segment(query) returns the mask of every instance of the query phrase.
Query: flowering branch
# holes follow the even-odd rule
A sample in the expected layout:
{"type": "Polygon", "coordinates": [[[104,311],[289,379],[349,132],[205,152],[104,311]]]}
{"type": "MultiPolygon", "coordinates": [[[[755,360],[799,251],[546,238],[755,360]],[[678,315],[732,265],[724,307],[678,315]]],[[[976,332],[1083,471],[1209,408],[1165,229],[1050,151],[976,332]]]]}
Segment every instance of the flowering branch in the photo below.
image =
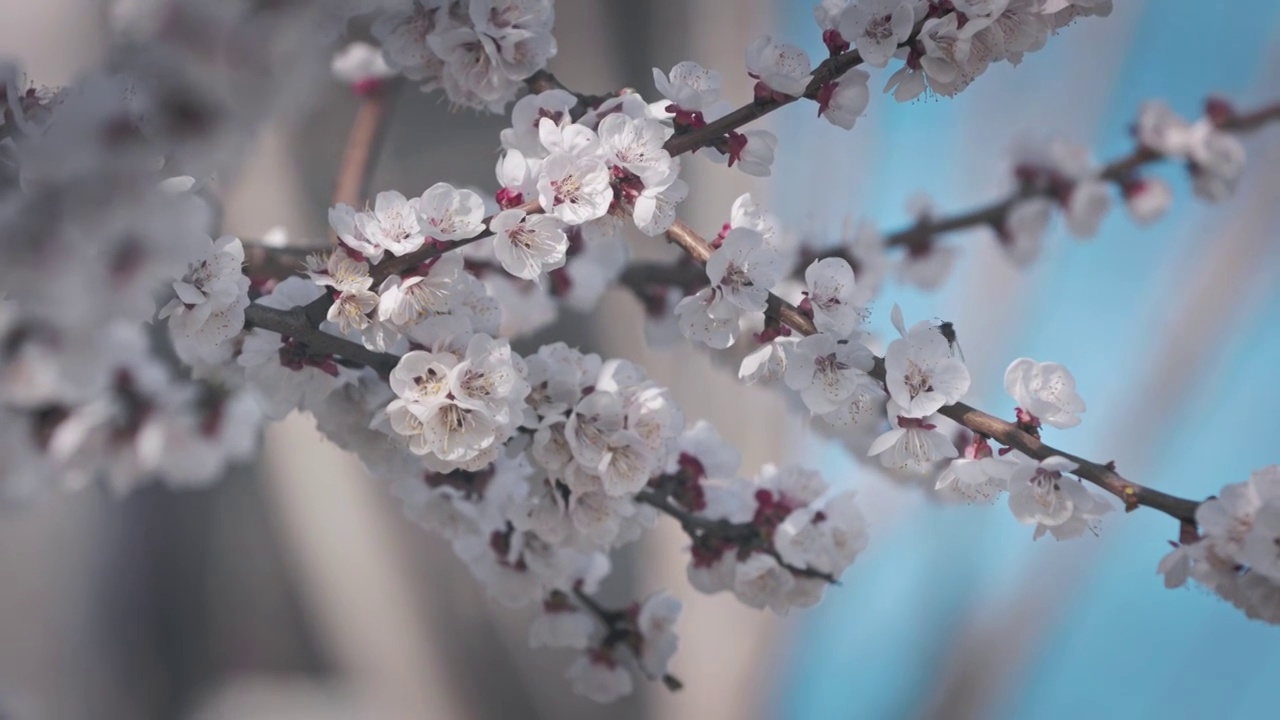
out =
{"type": "MultiPolygon", "coordinates": [[[[775,93],[766,98],[758,98],[720,118],[701,126],[676,133],[665,144],[664,149],[673,156],[696,150],[701,147],[709,145],[731,132],[801,98],[818,100],[823,87],[836,80],[847,72],[863,63],[863,57],[856,48],[831,56],[816,68],[802,95],[792,96],[775,93]]],[[[919,23],[908,39],[898,46],[907,48],[918,36],[920,29],[919,23]]]]}
{"type": "Polygon", "coordinates": [[[1095,0],[1009,3],[974,0],[840,0],[814,9],[829,57],[814,69],[804,49],[760,35],[746,50],[754,101],[736,110],[721,102],[722,75],[688,61],[654,73],[657,104],[628,89],[601,96],[571,92],[543,68],[556,49],[552,0],[452,0],[379,9],[369,28],[382,47],[355,42],[333,58],[332,70],[361,99],[340,163],[328,219],[339,245],[300,264],[305,247],[270,249],[231,237],[207,238],[210,214],[195,184],[230,169],[226,156],[260,120],[260,105],[296,77],[292,52],[240,57],[231,65],[184,33],[241,38],[241,21],[276,30],[346,25],[352,10],[336,0],[256,8],[219,30],[197,0],[182,0],[173,7],[175,52],[123,54],[129,99],[115,79],[92,75],[69,93],[15,92],[13,69],[0,66],[6,104],[0,133],[23,130],[0,171],[4,303],[0,301],[0,380],[6,460],[0,476],[81,485],[98,476],[119,490],[153,478],[192,486],[253,453],[261,423],[300,409],[312,414],[321,433],[362,460],[372,476],[392,481],[410,519],[442,535],[495,597],[512,606],[542,603],[529,643],[583,651],[566,672],[575,690],[604,703],[630,693],[637,673],[679,689],[668,669],[681,602],[664,592],[615,609],[594,600],[615,550],[639,539],[660,511],[676,520],[690,539],[689,582],[704,594],[730,590],[749,608],[811,607],[867,546],[866,522],[852,490],[836,492],[812,469],[768,464],[742,478],[740,453],[704,420],[689,424],[672,395],[633,363],[550,342],[525,355],[510,344],[553,321],[559,306],[588,312],[618,278],[669,321],[654,328],[724,349],[738,340],[746,321],[766,320],[739,374],[747,382],[783,380],[822,426],[890,468],[936,474],[937,489],[988,500],[1005,491],[1015,518],[1062,539],[1081,535],[1113,507],[1089,481],[1122,499],[1127,510],[1150,506],[1181,521],[1181,545],[1160,564],[1168,585],[1193,577],[1257,616],[1280,623],[1280,469],[1270,469],[1202,504],[1132,483],[1115,470],[1042,444],[1039,426],[1072,427],[1085,407],[1066,368],[1019,357],[1005,372],[1005,387],[1019,407],[1012,423],[964,405],[971,381],[949,323],[893,321],[901,336],[878,358],[860,341],[865,291],[876,286],[883,246],[902,245],[925,271],[950,263],[950,248],[920,263],[938,233],[989,223],[1021,258],[1060,209],[1074,235],[1094,234],[1118,184],[1136,218],[1148,220],[1168,205],[1169,186],[1138,171],[1159,158],[1184,158],[1201,197],[1224,198],[1239,181],[1246,152],[1232,135],[1280,119],[1280,105],[1241,115],[1219,100],[1192,124],[1157,102],[1147,105],[1135,131],[1139,150],[1101,167],[1080,147],[1025,148],[1013,197],[948,218],[928,218],[876,245],[864,265],[828,258],[806,267],[804,299],[794,306],[768,290],[781,285],[793,257],[786,233],[747,195],[712,244],[675,218],[689,191],[677,155],[710,146],[712,158],[752,176],[769,175],[778,137],[744,125],[800,98],[814,101],[820,119],[850,129],[867,108],[869,68],[900,60],[887,85],[898,101],[959,92],[995,62],[1016,61],[1074,19],[1110,11],[1095,0]],[[496,170],[499,212],[488,218],[480,194],[440,181],[415,198],[389,189],[366,202],[368,180],[386,122],[395,74],[445,92],[454,104],[502,113],[515,100],[496,170]],[[627,223],[653,238],[664,234],[688,256],[672,266],[627,265],[627,223]],[[165,320],[173,353],[192,372],[176,373],[143,328],[165,320]],[[975,434],[962,449],[936,424],[939,412],[975,434]],[[145,300],[159,291],[169,300],[157,314],[145,300]],[[158,174],[154,157],[174,157],[158,174]]]}
{"type": "MultiPolygon", "coordinates": [[[[1133,511],[1142,505],[1162,512],[1185,523],[1195,524],[1195,512],[1200,502],[1178,497],[1129,481],[1116,471],[1113,463],[1099,464],[1045,444],[1038,438],[1009,423],[963,403],[955,403],[938,410],[941,414],[980,435],[993,439],[1030,457],[1040,460],[1055,456],[1063,457],[1079,465],[1074,473],[1118,497],[1124,504],[1126,511],[1133,511]]],[[[883,362],[878,362],[871,375],[879,380],[885,379],[883,362]]]]}
{"type": "MultiPolygon", "coordinates": [[[[1049,197],[1052,191],[1049,187],[1022,184],[1008,197],[943,218],[922,217],[913,225],[884,235],[884,246],[889,247],[927,248],[936,235],[984,226],[1000,231],[1014,206],[1031,197],[1049,197]]],[[[1217,129],[1229,132],[1248,133],[1280,120],[1280,102],[1270,104],[1249,112],[1235,112],[1222,101],[1211,101],[1211,107],[1218,110],[1209,114],[1217,129]]],[[[1168,159],[1166,155],[1140,145],[1130,153],[1105,164],[1098,173],[1098,178],[1122,187],[1133,179],[1135,172],[1142,167],[1168,159]]],[[[833,253],[823,257],[844,257],[848,261],[847,253],[833,253]]]]}
{"type": "Polygon", "coordinates": [[[694,543],[695,548],[705,545],[731,546],[746,554],[755,551],[762,552],[776,560],[780,566],[797,576],[821,580],[831,585],[839,585],[838,579],[831,574],[810,568],[800,567],[787,563],[781,556],[766,533],[753,522],[735,523],[728,520],[714,520],[702,517],[685,510],[671,500],[669,496],[651,489],[646,489],[635,495],[636,502],[651,506],[678,521],[684,531],[694,543]]]}
{"type": "MultiPolygon", "coordinates": [[[[1079,464],[1076,474],[1121,499],[1128,512],[1145,505],[1181,521],[1194,524],[1198,502],[1170,495],[1128,480],[1116,472],[1111,464],[1098,464],[1052,447],[1015,425],[962,403],[954,403],[943,407],[939,412],[975,433],[993,439],[1034,459],[1040,460],[1059,455],[1079,464]]],[[[813,320],[794,306],[776,295],[769,293],[766,315],[807,336],[818,332],[813,320]]],[[[667,233],[668,238],[683,249],[695,261],[703,265],[713,252],[710,245],[683,222],[677,221],[667,233]]],[[[884,359],[877,356],[875,364],[868,374],[881,383],[885,382],[884,359]]]]}
{"type": "MultiPolygon", "coordinates": [[[[593,596],[576,587],[573,591],[574,600],[596,618],[605,627],[605,635],[599,646],[607,650],[617,647],[625,647],[635,656],[638,662],[642,657],[642,649],[646,638],[636,625],[636,608],[626,609],[610,609],[603,606],[593,596]]],[[[671,673],[664,673],[660,679],[664,686],[670,691],[678,691],[683,689],[684,683],[671,673]]],[[[557,591],[553,596],[552,602],[565,600],[564,593],[557,591]]]]}

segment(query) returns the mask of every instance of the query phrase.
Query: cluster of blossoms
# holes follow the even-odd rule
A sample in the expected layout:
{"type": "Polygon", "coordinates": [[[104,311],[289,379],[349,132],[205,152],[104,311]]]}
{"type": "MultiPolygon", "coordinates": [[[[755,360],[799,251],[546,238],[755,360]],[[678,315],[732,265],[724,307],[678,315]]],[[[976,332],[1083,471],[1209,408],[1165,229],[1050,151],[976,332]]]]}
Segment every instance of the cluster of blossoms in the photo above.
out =
{"type": "Polygon", "coordinates": [[[423,83],[423,90],[443,88],[451,102],[462,106],[499,112],[522,90],[524,79],[541,69],[557,53],[557,45],[551,31],[555,18],[553,0],[396,0],[391,8],[382,10],[372,23],[372,32],[381,44],[386,65],[409,79],[423,83]]]}
{"type": "MultiPolygon", "coordinates": [[[[945,97],[957,94],[996,62],[1020,63],[1026,53],[1042,49],[1051,33],[1081,17],[1110,15],[1112,0],[823,0],[815,9],[815,18],[823,33],[823,40],[833,57],[855,47],[865,64],[882,69],[893,59],[900,59],[904,64],[890,76],[885,88],[899,101],[910,101],[928,90],[945,97]]],[[[794,66],[807,73],[807,56],[794,66]]]]}
{"type": "MultiPolygon", "coordinates": [[[[307,411],[327,438],[358,456],[373,476],[389,483],[413,520],[444,537],[492,596],[511,606],[539,605],[529,642],[579,651],[567,673],[576,690],[604,702],[630,693],[635,676],[677,684],[668,673],[681,603],[665,592],[614,611],[591,598],[610,570],[610,555],[669,514],[690,537],[689,580],[701,592],[731,592],[746,605],[780,612],[813,605],[867,544],[866,522],[851,491],[834,489],[808,469],[768,465],[743,478],[738,454],[706,423],[689,424],[669,393],[636,365],[551,342],[524,356],[509,341],[550,323],[560,305],[588,311],[628,265],[627,226],[651,238],[668,231],[687,192],[677,148],[761,177],[769,174],[778,139],[768,131],[736,129],[691,145],[687,138],[728,114],[720,74],[688,61],[654,74],[658,103],[630,91],[593,101],[556,88],[516,100],[497,167],[494,199],[441,182],[415,197],[381,191],[367,208],[338,204],[328,213],[337,246],[307,260],[304,274],[256,283],[244,274],[245,244],[218,233],[204,187],[240,151],[275,95],[311,59],[307,38],[334,36],[352,14],[371,10],[380,49],[357,45],[333,60],[333,71],[362,94],[395,72],[446,92],[454,103],[500,113],[556,51],[551,0],[495,0],[288,4],[226,9],[179,0],[159,28],[178,35],[57,93],[27,87],[12,67],[0,67],[5,105],[0,121],[0,399],[0,491],[24,494],[53,484],[79,488],[100,479],[120,493],[156,477],[178,486],[201,486],[253,452],[262,420],[307,411]],[[247,27],[277,32],[281,51],[222,66],[224,55],[185,48],[184,27],[224,39],[247,27]]],[[[993,501],[1003,492],[1016,519],[1061,540],[1093,531],[1112,505],[1077,479],[1078,462],[1063,456],[1033,458],[981,435],[958,437],[943,416],[969,391],[970,377],[950,323],[922,321],[909,328],[895,305],[896,335],[878,359],[861,324],[889,266],[886,239],[864,224],[838,256],[812,258],[748,195],[741,196],[695,275],[647,296],[654,338],[680,337],[724,350],[749,333],[760,344],[739,365],[743,381],[781,384],[818,427],[893,473],[929,477],[938,491],[973,501],[993,501]],[[804,338],[779,320],[781,307],[807,320],[804,338]]],[[[1018,60],[1075,17],[1108,14],[1111,0],[826,0],[815,13],[833,59],[851,50],[874,68],[902,59],[888,86],[899,100],[960,91],[993,62],[1018,60]]],[[[1192,533],[1160,567],[1172,585],[1192,577],[1258,617],[1279,621],[1280,472],[1272,467],[1200,506],[1192,533]]],[[[1118,184],[1135,217],[1152,220],[1168,203],[1168,187],[1124,168],[1097,167],[1083,149],[1055,140],[1018,148],[1018,191],[999,220],[999,232],[1017,260],[1033,258],[1055,206],[1074,235],[1092,236],[1112,202],[1107,184],[1118,184]]],[[[855,67],[821,83],[805,52],[765,36],[751,42],[745,58],[758,109],[808,96],[826,121],[850,129],[867,107],[869,74],[855,67]]],[[[1200,195],[1219,200],[1237,183],[1244,157],[1237,140],[1224,132],[1235,114],[1219,102],[1194,125],[1149,104],[1135,129],[1141,161],[1163,157],[1185,160],[1200,195]]],[[[1076,426],[1085,407],[1065,367],[1021,358],[1005,371],[1018,431],[1076,426]]],[[[924,233],[897,267],[903,279],[928,288],[942,282],[955,257],[924,233]]],[[[928,228],[934,210],[916,201],[917,228],[928,228]]]]}
{"type": "MultiPolygon", "coordinates": [[[[1190,174],[1196,194],[1207,201],[1215,202],[1223,200],[1231,195],[1244,171],[1246,157],[1244,148],[1238,139],[1221,128],[1236,119],[1237,114],[1230,104],[1218,98],[1212,98],[1206,103],[1205,116],[1193,123],[1185,120],[1160,101],[1150,101],[1144,104],[1133,132],[1141,149],[1156,156],[1183,162],[1190,174]]],[[[1141,217],[1153,206],[1162,212],[1164,206],[1156,198],[1169,193],[1157,189],[1153,195],[1147,195],[1151,181],[1135,175],[1121,179],[1124,194],[1136,216],[1141,217]]]]}
{"type": "Polygon", "coordinates": [[[681,455],[679,470],[663,479],[659,486],[668,489],[674,502],[687,510],[686,527],[696,528],[688,574],[691,584],[706,593],[729,591],[747,606],[784,613],[791,607],[810,607],[820,600],[827,584],[845,570],[867,545],[866,525],[852,491],[834,492],[820,476],[804,468],[764,466],[753,481],[737,477],[737,456],[725,450],[715,434],[695,428],[681,455]]]}
{"type": "Polygon", "coordinates": [[[1200,533],[1185,527],[1182,540],[1161,562],[1158,568],[1169,588],[1182,586],[1190,578],[1227,600],[1253,618],[1280,625],[1280,466],[1272,465],[1252,473],[1248,481],[1226,485],[1218,496],[1201,503],[1194,517],[1200,533]]]}

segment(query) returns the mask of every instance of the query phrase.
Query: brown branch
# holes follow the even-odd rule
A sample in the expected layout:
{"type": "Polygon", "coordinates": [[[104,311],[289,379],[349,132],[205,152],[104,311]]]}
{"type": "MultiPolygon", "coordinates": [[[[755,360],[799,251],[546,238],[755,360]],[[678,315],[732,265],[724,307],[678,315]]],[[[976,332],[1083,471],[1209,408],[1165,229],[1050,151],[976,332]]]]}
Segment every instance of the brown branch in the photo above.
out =
{"type": "MultiPolygon", "coordinates": [[[[909,227],[883,235],[886,247],[910,247],[927,245],[935,235],[986,225],[999,232],[1009,212],[1018,201],[1031,197],[1050,195],[1049,188],[1020,187],[1005,198],[973,209],[938,219],[925,219],[909,227]]],[[[1126,155],[1104,164],[1099,172],[1099,178],[1118,185],[1130,180],[1139,168],[1168,159],[1163,155],[1143,147],[1139,147],[1126,155]]],[[[1275,103],[1249,112],[1234,113],[1217,123],[1219,129],[1230,132],[1245,133],[1257,130],[1270,123],[1280,121],[1280,103],[1275,103]]],[[[838,252],[831,256],[845,257],[846,253],[838,252]]]]}
{"type": "MultiPolygon", "coordinates": [[[[1099,464],[1053,447],[1022,431],[1015,425],[962,403],[942,407],[940,413],[972,431],[989,437],[1034,459],[1042,460],[1055,455],[1064,457],[1080,465],[1075,474],[1120,498],[1129,512],[1143,505],[1159,511],[1184,522],[1194,523],[1198,502],[1173,496],[1128,480],[1107,465],[1099,464]]],[[[794,306],[774,294],[770,294],[766,314],[805,336],[818,332],[812,320],[794,306]]],[[[678,219],[668,234],[669,239],[684,248],[692,258],[703,264],[712,251],[709,244],[678,219]]],[[[883,384],[886,378],[882,358],[877,358],[876,365],[869,374],[883,384]]]]}
{"type": "Polygon", "coordinates": [[[551,90],[560,90],[568,92],[577,98],[578,104],[571,113],[575,119],[579,118],[588,110],[597,107],[606,101],[620,95],[623,91],[598,95],[591,95],[577,92],[569,88],[559,81],[555,75],[544,69],[536,72],[525,80],[525,85],[530,92],[536,94],[551,90]]]}
{"type": "Polygon", "coordinates": [[[1019,430],[1013,425],[963,403],[958,403],[943,407],[939,413],[977,433],[985,435],[1030,457],[1041,459],[1058,455],[1079,465],[1075,474],[1090,481],[1119,498],[1124,504],[1126,511],[1132,511],[1141,506],[1150,507],[1186,523],[1195,524],[1195,512],[1200,503],[1192,500],[1174,496],[1127,480],[1108,465],[1099,464],[1047,445],[1035,437],[1019,430]]]}
{"type": "MultiPolygon", "coordinates": [[[[605,628],[605,635],[600,645],[607,648],[618,646],[624,647],[633,654],[638,662],[640,658],[641,646],[644,641],[634,618],[626,610],[612,610],[604,607],[593,597],[576,586],[573,591],[573,597],[578,604],[592,614],[605,628]]],[[[673,692],[683,689],[684,685],[677,677],[668,673],[658,678],[668,690],[673,692]]],[[[553,601],[562,598],[567,601],[568,596],[556,590],[552,595],[553,601]]]]}
{"type": "Polygon", "coordinates": [[[265,245],[261,241],[250,239],[241,239],[245,257],[244,273],[254,280],[282,280],[305,270],[305,258],[313,253],[329,251],[330,246],[275,246],[265,245]]]}
{"type": "MultiPolygon", "coordinates": [[[[376,284],[392,275],[400,274],[436,257],[492,236],[489,226],[494,217],[490,216],[483,219],[484,229],[477,235],[471,238],[451,242],[441,245],[429,244],[416,251],[398,257],[389,255],[371,268],[371,274],[376,284]]],[[[530,214],[541,213],[542,209],[535,199],[513,208],[530,214]]]]}
{"type": "Polygon", "coordinates": [[[763,552],[773,558],[782,567],[796,576],[822,580],[830,584],[839,585],[838,579],[829,573],[805,567],[794,566],[783,560],[772,541],[763,535],[759,527],[751,523],[734,523],[728,520],[714,520],[699,516],[684,509],[675,503],[667,496],[649,489],[643,489],[633,499],[639,503],[651,506],[678,521],[685,532],[694,542],[706,538],[720,539],[739,547],[763,552]]]}
{"type": "MultiPolygon", "coordinates": [[[[751,102],[716,120],[699,127],[676,133],[666,142],[665,148],[671,156],[676,156],[709,145],[727,134],[784,106],[803,98],[816,100],[823,86],[829,82],[834,81],[864,61],[856,48],[824,60],[813,72],[812,77],[803,94],[799,97],[777,95],[767,100],[751,102]]],[[[909,46],[917,37],[922,23],[917,25],[907,40],[900,44],[899,48],[909,46]]]]}
{"type": "Polygon", "coordinates": [[[303,345],[309,354],[316,357],[337,356],[354,363],[372,368],[382,376],[387,377],[399,361],[399,357],[391,354],[372,351],[359,344],[317,329],[309,319],[304,308],[297,307],[287,310],[272,308],[254,302],[245,309],[246,325],[276,332],[303,345]]]}
{"type": "Polygon", "coordinates": [[[384,81],[361,98],[353,123],[349,132],[336,179],[332,205],[344,204],[359,208],[364,204],[376,157],[385,134],[389,112],[401,84],[393,81],[384,81]]]}

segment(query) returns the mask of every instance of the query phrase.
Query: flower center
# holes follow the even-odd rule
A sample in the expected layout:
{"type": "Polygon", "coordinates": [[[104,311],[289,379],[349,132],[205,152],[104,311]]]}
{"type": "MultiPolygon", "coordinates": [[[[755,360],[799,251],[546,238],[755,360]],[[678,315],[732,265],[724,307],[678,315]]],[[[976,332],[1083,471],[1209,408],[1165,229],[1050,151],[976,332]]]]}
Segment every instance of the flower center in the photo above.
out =
{"type": "Polygon", "coordinates": [[[929,375],[926,370],[912,360],[908,359],[908,366],[904,379],[909,395],[913,399],[924,393],[933,391],[929,375]]]}

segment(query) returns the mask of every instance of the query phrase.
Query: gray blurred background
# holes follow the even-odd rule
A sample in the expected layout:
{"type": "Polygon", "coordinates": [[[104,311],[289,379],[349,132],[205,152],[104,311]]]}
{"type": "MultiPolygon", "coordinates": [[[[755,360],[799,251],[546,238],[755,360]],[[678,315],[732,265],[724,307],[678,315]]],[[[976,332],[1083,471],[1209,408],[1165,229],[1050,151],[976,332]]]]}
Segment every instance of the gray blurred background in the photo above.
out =
{"type": "MultiPolygon", "coordinates": [[[[508,611],[487,600],[445,544],[404,519],[385,488],[366,477],[355,461],[321,440],[308,419],[295,416],[269,430],[262,459],[209,491],[182,494],[153,486],[118,502],[95,488],[0,514],[0,718],[55,720],[286,720],[454,718],[744,718],[762,714],[778,659],[769,649],[783,622],[722,597],[696,596],[684,581],[683,535],[670,523],[620,556],[604,595],[619,604],[666,586],[685,601],[681,648],[672,670],[689,682],[677,695],[652,686],[609,708],[572,697],[561,677],[568,655],[526,649],[528,610],[508,611]]],[[[550,66],[569,86],[592,93],[628,86],[651,90],[651,69],[691,58],[709,67],[740,68],[746,40],[767,25],[769,2],[559,0],[557,4],[560,54],[550,66]]],[[[225,232],[253,238],[280,224],[297,240],[322,238],[335,168],[355,106],[349,93],[335,83],[305,113],[271,127],[227,197],[225,232]]],[[[778,422],[779,399],[739,384],[704,353],[652,356],[642,347],[639,306],[623,293],[612,293],[593,317],[566,317],[546,334],[643,362],[657,379],[671,387],[690,418],[710,418],[744,454],[746,470],[780,458],[789,429],[778,422]]],[[[438,180],[492,190],[500,117],[450,111],[441,97],[408,90],[400,96],[371,188],[416,194],[438,180]]],[[[16,57],[38,84],[61,85],[98,59],[109,38],[104,0],[0,0],[0,55],[16,57]]],[[[717,228],[737,194],[766,186],[704,163],[693,163],[688,175],[697,202],[688,204],[684,216],[698,227],[717,228]]],[[[726,100],[744,102],[750,83],[731,82],[726,100]]],[[[669,252],[654,239],[638,255],[669,252]]]]}

